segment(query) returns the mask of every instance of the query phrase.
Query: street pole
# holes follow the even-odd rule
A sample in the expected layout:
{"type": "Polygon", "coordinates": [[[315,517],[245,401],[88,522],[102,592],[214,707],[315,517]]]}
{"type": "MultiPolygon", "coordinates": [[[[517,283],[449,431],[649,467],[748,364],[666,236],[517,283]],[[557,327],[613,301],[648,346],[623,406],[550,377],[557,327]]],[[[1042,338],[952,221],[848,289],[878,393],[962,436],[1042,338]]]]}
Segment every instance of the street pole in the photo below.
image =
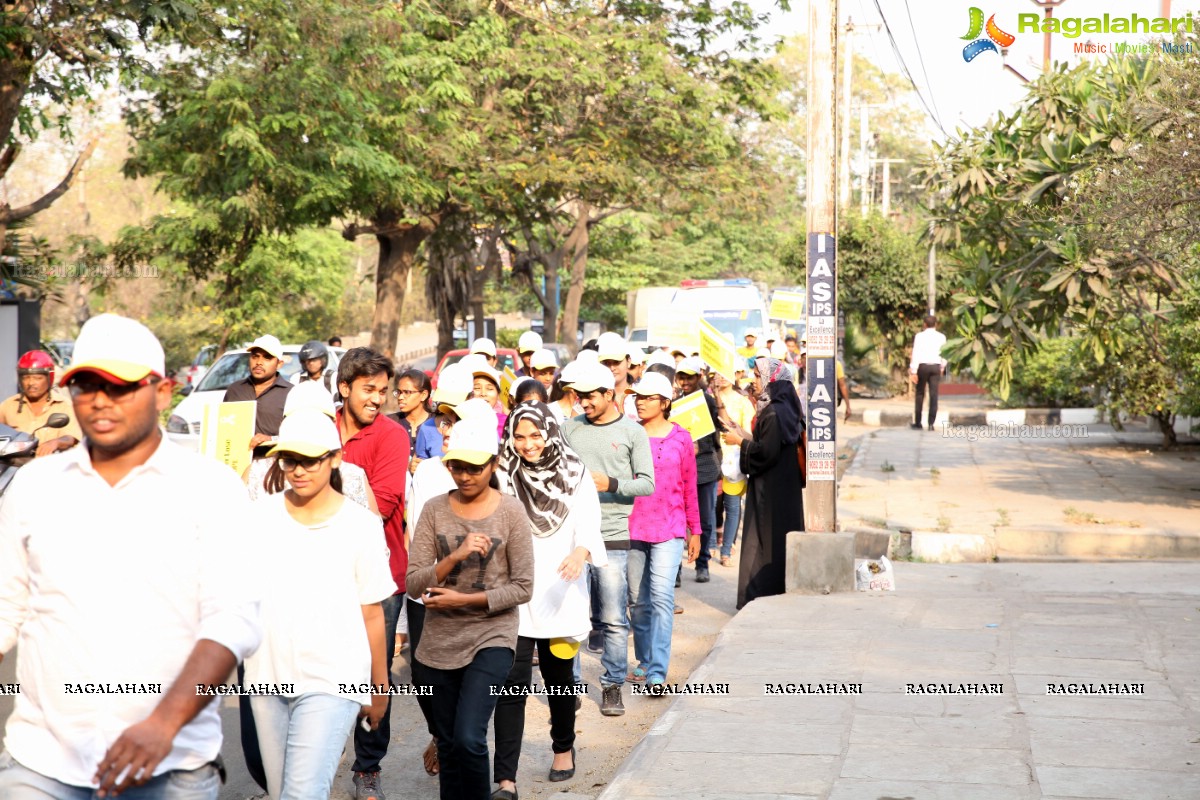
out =
{"type": "Polygon", "coordinates": [[[932,240],[932,235],[933,231],[931,226],[930,230],[931,238],[928,259],[928,274],[927,279],[928,285],[928,289],[927,293],[929,314],[936,314],[936,308],[935,274],[936,270],[936,247],[932,240]]]}
{"type": "Polygon", "coordinates": [[[890,188],[891,182],[890,169],[891,159],[883,159],[882,185],[881,190],[882,199],[881,203],[882,209],[882,215],[886,220],[890,215],[890,199],[891,193],[890,188]]]}
{"type": "Polygon", "coordinates": [[[807,391],[806,532],[836,532],[836,408],[835,365],[837,341],[837,276],[836,245],[838,200],[836,145],[837,107],[836,72],[838,0],[809,0],[808,108],[807,129],[806,212],[807,247],[806,290],[808,349],[806,360],[807,391]]]}
{"type": "Polygon", "coordinates": [[[850,202],[850,125],[852,82],[853,38],[854,26],[852,20],[848,19],[845,28],[845,35],[842,41],[843,79],[843,111],[840,121],[840,145],[838,163],[838,174],[839,180],[838,209],[849,209],[850,202]]]}
{"type": "Polygon", "coordinates": [[[860,106],[860,136],[859,140],[860,158],[862,169],[860,188],[860,215],[864,218],[868,215],[870,200],[869,202],[868,182],[870,171],[869,148],[868,150],[869,136],[868,128],[869,124],[869,106],[865,103],[860,106]]]}
{"type": "MultiPolygon", "coordinates": [[[[1051,34],[1049,30],[1050,26],[1048,23],[1044,34],[1043,51],[1043,74],[1048,73],[1051,68],[1051,34]]],[[[1050,20],[1053,16],[1053,9],[1062,4],[1066,0],[1030,0],[1036,5],[1045,9],[1045,19],[1050,20]]]]}

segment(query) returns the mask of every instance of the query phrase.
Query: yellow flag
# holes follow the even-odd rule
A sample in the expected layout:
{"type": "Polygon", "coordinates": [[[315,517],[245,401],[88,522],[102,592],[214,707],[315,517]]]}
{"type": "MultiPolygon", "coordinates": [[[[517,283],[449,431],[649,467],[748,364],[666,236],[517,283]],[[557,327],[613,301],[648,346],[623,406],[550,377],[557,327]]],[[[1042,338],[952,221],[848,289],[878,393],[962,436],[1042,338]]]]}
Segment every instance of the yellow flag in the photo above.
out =
{"type": "Polygon", "coordinates": [[[204,406],[201,424],[201,453],[214,458],[231,467],[240,477],[249,465],[252,455],[249,446],[255,432],[257,403],[253,401],[226,402],[204,406]]]}
{"type": "Polygon", "coordinates": [[[806,299],[803,293],[781,290],[776,290],[772,295],[769,313],[769,318],[791,322],[806,320],[806,299]]]}
{"type": "Polygon", "coordinates": [[[660,346],[680,347],[686,350],[688,355],[699,348],[697,325],[698,315],[694,312],[672,308],[655,309],[649,320],[647,332],[647,340],[649,344],[660,346]]]}
{"type": "Polygon", "coordinates": [[[732,384],[736,381],[737,364],[739,359],[736,346],[708,321],[701,319],[699,323],[700,349],[700,358],[714,370],[723,376],[732,384]]]}
{"type": "Polygon", "coordinates": [[[670,413],[670,421],[675,422],[687,430],[692,437],[693,441],[697,441],[707,435],[714,434],[716,430],[704,396],[703,392],[697,391],[672,402],[670,413]]]}
{"type": "Polygon", "coordinates": [[[501,374],[500,396],[503,403],[507,405],[510,401],[511,396],[510,392],[511,388],[517,381],[517,376],[511,367],[505,366],[501,374]]]}

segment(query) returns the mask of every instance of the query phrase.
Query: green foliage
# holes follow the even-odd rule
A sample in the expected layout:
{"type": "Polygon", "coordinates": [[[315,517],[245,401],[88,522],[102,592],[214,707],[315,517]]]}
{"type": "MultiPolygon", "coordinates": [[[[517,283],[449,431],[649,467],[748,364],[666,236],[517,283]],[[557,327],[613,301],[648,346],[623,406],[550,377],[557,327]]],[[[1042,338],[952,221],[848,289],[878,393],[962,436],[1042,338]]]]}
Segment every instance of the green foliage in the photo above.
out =
{"type": "Polygon", "coordinates": [[[1120,57],[1059,67],[1033,83],[1018,111],[946,143],[925,173],[926,186],[939,195],[931,211],[937,238],[960,267],[960,293],[955,296],[957,333],[947,353],[952,362],[967,366],[1003,398],[1011,392],[1018,368],[1049,334],[1068,333],[1077,339],[1106,409],[1150,416],[1158,422],[1166,444],[1174,443],[1173,416],[1195,397],[1195,356],[1200,340],[1185,333],[1192,320],[1181,312],[1194,292],[1200,239],[1200,165],[1196,161],[1191,89],[1200,77],[1200,61],[1155,53],[1145,58],[1120,57]]]}
{"type": "Polygon", "coordinates": [[[1090,353],[1085,353],[1082,340],[1078,338],[1061,337],[1043,340],[1032,352],[1026,354],[1021,364],[1014,370],[1011,392],[1007,404],[1012,407],[1038,407],[1067,408],[1090,407],[1095,403],[1089,388],[1094,376],[1094,363],[1090,353]]]}

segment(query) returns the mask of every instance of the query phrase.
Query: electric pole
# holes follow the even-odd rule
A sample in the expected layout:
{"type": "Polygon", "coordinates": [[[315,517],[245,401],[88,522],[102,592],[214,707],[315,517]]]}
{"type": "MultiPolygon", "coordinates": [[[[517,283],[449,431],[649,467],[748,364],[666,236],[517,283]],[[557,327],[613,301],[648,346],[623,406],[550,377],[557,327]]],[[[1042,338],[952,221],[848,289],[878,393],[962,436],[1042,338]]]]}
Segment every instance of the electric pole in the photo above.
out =
{"type": "Polygon", "coordinates": [[[840,147],[838,161],[838,209],[848,209],[850,204],[850,123],[852,83],[853,39],[854,23],[848,18],[845,27],[845,35],[842,41],[843,79],[843,111],[840,121],[840,147]]]}
{"type": "Polygon", "coordinates": [[[807,131],[806,210],[807,248],[806,291],[808,346],[806,361],[808,442],[807,451],[806,532],[835,533],[836,529],[836,405],[835,366],[837,346],[837,279],[836,242],[838,201],[837,168],[837,80],[838,0],[809,0],[808,106],[807,131]]]}

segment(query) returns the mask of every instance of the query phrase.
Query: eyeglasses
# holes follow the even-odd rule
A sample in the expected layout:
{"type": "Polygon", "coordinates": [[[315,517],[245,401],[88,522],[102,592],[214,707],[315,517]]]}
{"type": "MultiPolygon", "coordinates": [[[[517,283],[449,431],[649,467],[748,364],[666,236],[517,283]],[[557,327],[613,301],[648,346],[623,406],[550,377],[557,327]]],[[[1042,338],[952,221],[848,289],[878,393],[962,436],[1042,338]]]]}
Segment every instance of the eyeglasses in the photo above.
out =
{"type": "Polygon", "coordinates": [[[66,384],[72,399],[89,399],[102,390],[111,401],[123,403],[128,401],[132,394],[142,387],[160,383],[162,379],[155,377],[149,377],[136,382],[118,384],[106,381],[83,378],[74,378],[66,384]]]}
{"type": "Polygon", "coordinates": [[[439,431],[447,431],[454,427],[455,421],[447,417],[443,416],[436,419],[436,426],[439,431]]]}
{"type": "Polygon", "coordinates": [[[410,390],[394,389],[393,392],[393,396],[397,398],[413,395],[419,394],[424,390],[410,390]]]}
{"type": "Polygon", "coordinates": [[[285,472],[289,472],[293,471],[298,467],[302,467],[307,473],[316,470],[324,461],[330,457],[330,452],[318,457],[312,457],[298,458],[290,456],[279,456],[276,461],[285,472]]]}
{"type": "Polygon", "coordinates": [[[473,476],[479,476],[484,470],[487,464],[481,465],[468,464],[464,462],[456,461],[451,461],[446,464],[447,469],[453,474],[465,474],[473,476]]]}

